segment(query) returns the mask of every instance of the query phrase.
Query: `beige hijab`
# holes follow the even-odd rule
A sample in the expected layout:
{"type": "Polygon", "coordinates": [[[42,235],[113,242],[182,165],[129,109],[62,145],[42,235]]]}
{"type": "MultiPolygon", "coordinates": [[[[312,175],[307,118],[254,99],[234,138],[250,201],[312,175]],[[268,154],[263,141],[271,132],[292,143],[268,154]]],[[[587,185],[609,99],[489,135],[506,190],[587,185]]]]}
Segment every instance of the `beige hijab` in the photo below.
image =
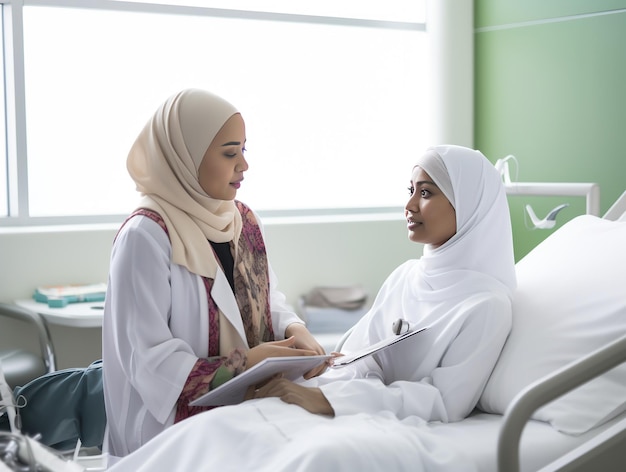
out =
{"type": "Polygon", "coordinates": [[[171,240],[173,262],[184,266],[191,272],[214,279],[217,270],[218,262],[208,240],[215,242],[233,241],[236,249],[242,226],[241,217],[233,201],[216,200],[208,196],[199,184],[198,170],[207,149],[225,122],[238,111],[229,103],[216,95],[197,89],[187,89],[171,97],[158,109],[137,138],[128,155],[127,168],[142,196],[139,207],[151,209],[159,213],[164,220],[171,240]]]}

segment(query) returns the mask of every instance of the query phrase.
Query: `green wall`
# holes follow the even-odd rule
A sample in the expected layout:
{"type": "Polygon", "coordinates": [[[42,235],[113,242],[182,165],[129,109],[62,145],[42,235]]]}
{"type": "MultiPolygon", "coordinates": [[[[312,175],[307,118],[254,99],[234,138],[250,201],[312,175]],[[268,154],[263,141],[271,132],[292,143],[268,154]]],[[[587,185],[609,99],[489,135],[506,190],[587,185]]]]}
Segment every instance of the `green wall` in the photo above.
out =
{"type": "MultiPolygon", "coordinates": [[[[518,181],[578,182],[596,182],[600,185],[602,215],[626,188],[626,0],[525,0],[475,0],[475,145],[493,161],[512,153],[519,163],[518,181]]],[[[512,214],[516,259],[520,259],[554,230],[530,230],[526,225],[523,206],[529,202],[541,218],[560,203],[571,203],[559,216],[556,230],[565,222],[585,211],[584,197],[565,198],[557,197],[531,198],[512,195],[509,199],[512,214]]]]}

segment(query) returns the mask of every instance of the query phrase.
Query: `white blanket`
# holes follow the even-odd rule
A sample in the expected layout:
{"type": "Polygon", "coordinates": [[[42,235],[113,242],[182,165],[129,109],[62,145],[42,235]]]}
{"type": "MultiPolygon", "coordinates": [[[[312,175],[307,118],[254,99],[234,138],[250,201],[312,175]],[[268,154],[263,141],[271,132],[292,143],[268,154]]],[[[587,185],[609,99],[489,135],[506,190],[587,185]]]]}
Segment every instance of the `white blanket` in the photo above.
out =
{"type": "Polygon", "coordinates": [[[286,404],[276,398],[249,401],[235,407],[222,407],[193,417],[168,429],[145,445],[110,468],[109,472],[187,472],[200,470],[241,471],[358,471],[458,471],[471,472],[477,470],[468,458],[461,455],[447,439],[435,436],[428,431],[426,422],[416,417],[399,420],[390,414],[358,414],[331,418],[310,414],[300,407],[286,404]]]}

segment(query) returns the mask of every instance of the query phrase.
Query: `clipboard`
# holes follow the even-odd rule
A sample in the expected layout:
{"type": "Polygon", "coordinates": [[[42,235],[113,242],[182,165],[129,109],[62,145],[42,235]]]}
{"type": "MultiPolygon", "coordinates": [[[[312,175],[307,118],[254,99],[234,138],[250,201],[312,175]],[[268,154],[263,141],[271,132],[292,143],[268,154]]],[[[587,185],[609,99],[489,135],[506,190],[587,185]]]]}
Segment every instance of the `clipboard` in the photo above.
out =
{"type": "Polygon", "coordinates": [[[273,357],[267,358],[228,381],[189,403],[190,406],[221,406],[238,404],[244,400],[246,392],[249,387],[265,380],[278,373],[282,373],[284,377],[290,380],[296,380],[305,373],[322,364],[333,356],[329,355],[303,356],[273,357]]]}
{"type": "Polygon", "coordinates": [[[421,328],[415,329],[399,335],[394,335],[388,338],[382,340],[366,348],[347,355],[334,358],[331,368],[338,368],[343,367],[371,355],[381,352],[386,349],[418,334],[429,328],[423,327],[421,328]]]}

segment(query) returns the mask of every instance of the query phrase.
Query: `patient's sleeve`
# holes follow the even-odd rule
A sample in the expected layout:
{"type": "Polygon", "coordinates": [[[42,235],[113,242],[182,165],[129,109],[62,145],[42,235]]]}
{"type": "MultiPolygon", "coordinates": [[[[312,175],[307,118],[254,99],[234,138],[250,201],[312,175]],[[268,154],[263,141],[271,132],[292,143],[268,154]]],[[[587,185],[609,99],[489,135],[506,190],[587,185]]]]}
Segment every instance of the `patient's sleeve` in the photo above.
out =
{"type": "Polygon", "coordinates": [[[476,297],[467,300],[456,310],[451,310],[422,334],[411,339],[415,344],[413,352],[407,352],[406,345],[394,351],[395,345],[378,358],[381,376],[368,375],[366,379],[358,373],[349,379],[333,379],[327,383],[321,375],[319,386],[331,404],[336,416],[347,415],[362,412],[374,414],[381,411],[390,411],[398,417],[418,416],[428,421],[459,421],[468,415],[475,406],[503,347],[511,326],[510,302],[503,298],[476,297]]]}

